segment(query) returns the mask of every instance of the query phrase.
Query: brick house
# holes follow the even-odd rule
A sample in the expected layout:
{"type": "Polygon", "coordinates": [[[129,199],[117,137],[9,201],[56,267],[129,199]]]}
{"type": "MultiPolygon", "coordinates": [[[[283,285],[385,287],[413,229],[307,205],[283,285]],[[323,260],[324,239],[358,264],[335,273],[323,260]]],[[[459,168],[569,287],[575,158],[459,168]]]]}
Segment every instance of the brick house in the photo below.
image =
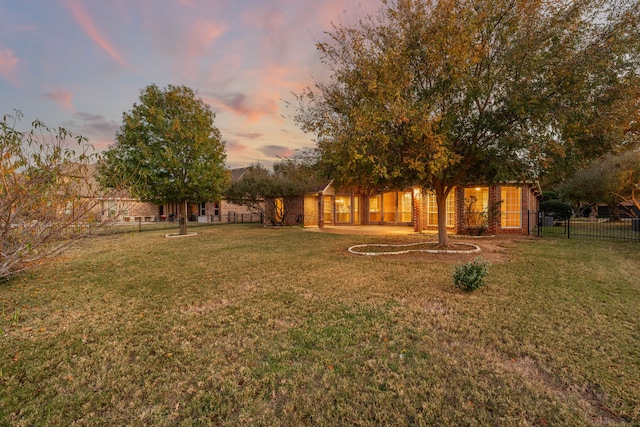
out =
{"type": "MultiPolygon", "coordinates": [[[[181,205],[177,203],[167,203],[160,205],[146,202],[130,197],[125,190],[117,193],[103,196],[99,198],[99,202],[94,210],[94,216],[101,221],[109,220],[119,222],[152,222],[177,220],[181,205]]],[[[243,206],[233,204],[223,199],[219,201],[193,202],[188,202],[188,221],[212,223],[260,222],[260,216],[243,206]]],[[[239,180],[249,168],[240,168],[229,171],[232,181],[239,180]]],[[[96,166],[91,164],[91,173],[95,174],[96,166]]]]}
{"type": "MultiPolygon", "coordinates": [[[[364,194],[355,190],[337,190],[331,183],[311,192],[303,198],[290,202],[295,205],[289,207],[287,215],[303,218],[304,226],[347,225],[404,225],[413,227],[413,231],[437,230],[437,209],[435,195],[418,188],[401,191],[388,191],[375,194],[364,194]]],[[[537,212],[541,195],[539,185],[531,183],[504,183],[491,185],[459,186],[453,189],[447,198],[447,227],[451,232],[462,234],[477,226],[478,217],[484,218],[486,232],[494,234],[527,234],[536,224],[529,221],[529,212],[537,212]]],[[[277,199],[270,203],[278,203],[277,199]]]]}
{"type": "MultiPolygon", "coordinates": [[[[251,222],[258,222],[261,220],[260,215],[243,206],[234,204],[223,199],[218,201],[192,202],[188,202],[187,217],[189,221],[209,223],[228,223],[251,222]]],[[[161,221],[168,221],[173,218],[177,218],[180,210],[180,204],[176,203],[167,203],[157,207],[158,217],[161,221]]],[[[249,168],[237,168],[229,171],[231,182],[234,182],[242,178],[249,168]]]]}

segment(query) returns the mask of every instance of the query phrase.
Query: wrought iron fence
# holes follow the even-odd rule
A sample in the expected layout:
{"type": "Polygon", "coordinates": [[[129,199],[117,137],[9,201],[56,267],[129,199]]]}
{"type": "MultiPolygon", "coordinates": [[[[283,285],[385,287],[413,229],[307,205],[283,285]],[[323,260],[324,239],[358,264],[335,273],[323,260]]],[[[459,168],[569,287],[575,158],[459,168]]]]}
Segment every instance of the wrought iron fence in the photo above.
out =
{"type": "MultiPolygon", "coordinates": [[[[108,234],[118,234],[125,233],[176,229],[180,220],[166,220],[162,221],[152,220],[143,220],[144,217],[136,217],[132,220],[104,223],[79,221],[70,225],[65,228],[64,232],[69,235],[74,235],[78,236],[82,235],[97,234],[103,235],[108,234]]],[[[197,221],[192,220],[188,222],[188,228],[209,226],[222,224],[263,223],[264,219],[262,213],[243,213],[229,212],[223,216],[214,216],[198,217],[197,221]]]]}
{"type": "Polygon", "coordinates": [[[245,213],[227,212],[227,223],[235,223],[233,224],[242,223],[264,223],[264,218],[262,213],[245,213]]]}
{"type": "Polygon", "coordinates": [[[529,224],[533,225],[530,229],[530,234],[545,237],[554,237],[572,239],[599,240],[634,241],[640,241],[640,218],[626,218],[614,221],[607,217],[574,217],[567,219],[558,219],[551,216],[547,216],[542,212],[529,212],[529,224]]]}

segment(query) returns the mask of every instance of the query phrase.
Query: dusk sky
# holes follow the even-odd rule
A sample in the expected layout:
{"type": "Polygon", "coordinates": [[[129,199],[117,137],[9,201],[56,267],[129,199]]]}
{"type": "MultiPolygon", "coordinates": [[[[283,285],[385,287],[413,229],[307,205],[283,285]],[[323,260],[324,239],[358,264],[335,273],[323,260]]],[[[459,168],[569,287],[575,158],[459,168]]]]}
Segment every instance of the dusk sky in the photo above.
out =
{"type": "Polygon", "coordinates": [[[279,156],[289,156],[298,148],[313,146],[312,135],[304,135],[292,120],[293,111],[283,102],[295,100],[290,92],[298,93],[306,86],[323,77],[323,69],[315,45],[331,27],[331,23],[353,25],[362,14],[377,11],[381,4],[378,0],[17,0],[0,0],[0,115],[12,114],[15,108],[25,114],[20,127],[25,131],[36,117],[52,127],[62,126],[73,133],[86,136],[99,151],[114,143],[114,135],[121,125],[122,113],[131,110],[142,89],[153,82],[163,89],[168,84],[185,85],[194,89],[216,114],[215,124],[220,129],[227,148],[227,165],[232,168],[246,166],[257,161],[269,166],[279,156]]]}

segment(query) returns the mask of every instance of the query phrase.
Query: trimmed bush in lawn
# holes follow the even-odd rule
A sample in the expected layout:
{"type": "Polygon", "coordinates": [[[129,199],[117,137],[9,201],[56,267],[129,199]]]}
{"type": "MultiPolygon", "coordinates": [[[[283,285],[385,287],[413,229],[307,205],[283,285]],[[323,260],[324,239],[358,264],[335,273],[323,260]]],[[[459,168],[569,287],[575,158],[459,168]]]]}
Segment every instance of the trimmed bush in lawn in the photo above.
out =
{"type": "Polygon", "coordinates": [[[465,264],[460,264],[456,265],[453,277],[455,286],[460,289],[467,291],[473,291],[485,285],[484,278],[488,272],[489,263],[483,261],[481,257],[477,257],[473,262],[469,262],[465,264]]]}

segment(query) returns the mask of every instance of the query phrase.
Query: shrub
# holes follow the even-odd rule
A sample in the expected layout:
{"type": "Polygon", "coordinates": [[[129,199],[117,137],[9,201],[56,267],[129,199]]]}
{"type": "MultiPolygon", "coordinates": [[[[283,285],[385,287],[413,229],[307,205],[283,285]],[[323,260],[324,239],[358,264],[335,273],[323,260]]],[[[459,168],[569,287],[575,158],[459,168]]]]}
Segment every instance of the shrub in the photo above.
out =
{"type": "Polygon", "coordinates": [[[568,203],[564,202],[560,200],[548,200],[540,203],[540,210],[547,216],[551,216],[555,219],[562,220],[570,219],[573,214],[573,210],[572,206],[568,203]]]}
{"type": "Polygon", "coordinates": [[[453,276],[454,282],[456,287],[469,292],[484,286],[484,278],[488,272],[489,262],[484,261],[479,257],[472,262],[464,264],[458,264],[455,268],[453,276]]]}
{"type": "Polygon", "coordinates": [[[556,191],[543,191],[542,196],[542,202],[553,200],[558,200],[561,198],[560,197],[556,191]]]}
{"type": "Polygon", "coordinates": [[[472,196],[464,200],[464,233],[468,235],[480,236],[486,233],[490,229],[490,225],[500,216],[500,202],[494,203],[487,208],[480,211],[477,210],[477,197],[472,196]]]}

